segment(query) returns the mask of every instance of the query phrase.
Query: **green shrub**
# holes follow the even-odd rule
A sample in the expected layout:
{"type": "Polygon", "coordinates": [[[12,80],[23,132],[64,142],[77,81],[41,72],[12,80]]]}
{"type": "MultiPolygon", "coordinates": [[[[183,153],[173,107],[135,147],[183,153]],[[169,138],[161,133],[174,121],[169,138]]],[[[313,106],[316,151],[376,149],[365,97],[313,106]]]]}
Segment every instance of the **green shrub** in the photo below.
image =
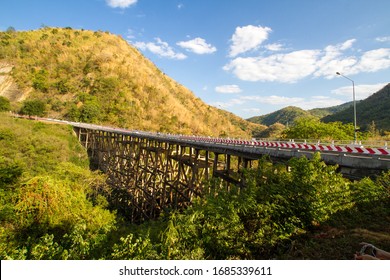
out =
{"type": "Polygon", "coordinates": [[[135,238],[133,234],[130,234],[125,237],[121,237],[119,244],[115,244],[113,247],[113,251],[110,257],[115,260],[139,260],[158,259],[159,257],[150,240],[148,237],[144,238],[141,237],[135,238]]]}
{"type": "Polygon", "coordinates": [[[46,106],[44,102],[40,100],[28,100],[24,102],[22,107],[20,111],[21,114],[31,116],[37,116],[41,117],[45,115],[46,106]]]}
{"type": "Polygon", "coordinates": [[[9,160],[2,156],[0,156],[0,188],[2,188],[15,184],[22,174],[23,170],[20,164],[11,160],[9,160]]]}
{"type": "Polygon", "coordinates": [[[10,111],[11,109],[10,101],[6,98],[2,96],[0,96],[0,112],[5,111],[10,111]]]}

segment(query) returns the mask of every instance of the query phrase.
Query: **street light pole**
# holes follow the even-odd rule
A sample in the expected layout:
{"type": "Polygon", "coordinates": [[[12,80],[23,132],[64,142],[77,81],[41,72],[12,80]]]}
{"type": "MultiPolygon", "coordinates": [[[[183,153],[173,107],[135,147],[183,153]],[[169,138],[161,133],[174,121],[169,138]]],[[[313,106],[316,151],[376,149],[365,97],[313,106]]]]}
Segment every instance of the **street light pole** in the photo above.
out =
{"type": "Polygon", "coordinates": [[[357,144],[357,125],[356,108],[355,90],[354,82],[353,80],[343,75],[339,72],[336,72],[336,74],[341,76],[347,79],[352,82],[353,94],[353,99],[354,117],[354,144],[357,144]]]}

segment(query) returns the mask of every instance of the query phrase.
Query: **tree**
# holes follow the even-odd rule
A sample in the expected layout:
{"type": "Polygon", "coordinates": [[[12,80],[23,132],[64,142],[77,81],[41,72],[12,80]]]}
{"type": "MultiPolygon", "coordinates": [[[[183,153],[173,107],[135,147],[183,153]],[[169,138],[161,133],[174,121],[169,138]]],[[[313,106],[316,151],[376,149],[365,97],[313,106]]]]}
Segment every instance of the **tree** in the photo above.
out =
{"type": "Polygon", "coordinates": [[[371,124],[368,125],[367,129],[368,131],[371,135],[372,136],[374,137],[379,135],[379,132],[376,126],[375,121],[372,121],[371,124]]]}
{"type": "Polygon", "coordinates": [[[82,122],[91,122],[89,123],[95,122],[98,118],[101,112],[100,106],[98,102],[94,100],[89,100],[82,106],[81,110],[80,119],[82,122]]]}
{"type": "Polygon", "coordinates": [[[21,114],[31,116],[39,116],[41,117],[45,115],[45,111],[46,107],[44,102],[40,100],[29,100],[25,101],[20,111],[21,114]]]}
{"type": "Polygon", "coordinates": [[[353,129],[354,129],[352,124],[342,124],[341,122],[323,123],[318,119],[314,117],[303,117],[296,120],[293,125],[284,132],[285,138],[294,139],[320,139],[345,140],[353,138],[353,129]]]}
{"type": "Polygon", "coordinates": [[[48,72],[45,70],[41,70],[35,73],[33,78],[32,81],[33,88],[42,92],[48,92],[49,87],[48,80],[48,72]]]}
{"type": "Polygon", "coordinates": [[[16,29],[13,27],[11,26],[7,28],[6,32],[11,33],[16,32],[16,29]]]}

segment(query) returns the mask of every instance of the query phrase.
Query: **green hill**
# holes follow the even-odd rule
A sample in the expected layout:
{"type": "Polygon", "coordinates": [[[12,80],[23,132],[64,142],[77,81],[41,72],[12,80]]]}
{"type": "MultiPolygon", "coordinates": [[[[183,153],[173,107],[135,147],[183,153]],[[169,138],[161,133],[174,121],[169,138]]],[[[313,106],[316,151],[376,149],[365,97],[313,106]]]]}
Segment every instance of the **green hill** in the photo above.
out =
{"type": "Polygon", "coordinates": [[[0,95],[10,99],[14,110],[19,112],[24,100],[38,100],[45,103],[45,115],[49,117],[117,126],[133,129],[188,134],[197,134],[217,136],[226,135],[237,137],[250,137],[253,130],[261,130],[265,128],[246,121],[230,113],[207,105],[190,91],[167,76],[125,40],[119,36],[99,31],[74,30],[70,28],[50,28],[46,27],[38,30],[21,32],[9,31],[0,33],[0,95]]]}
{"type": "MultiPolygon", "coordinates": [[[[390,83],[383,88],[377,92],[365,99],[361,101],[357,102],[356,107],[357,118],[357,122],[358,126],[365,130],[374,122],[377,129],[390,131],[390,83]]],[[[353,111],[353,106],[349,106],[343,110],[331,115],[322,118],[322,121],[329,122],[340,121],[344,123],[353,123],[354,114],[353,111]]]]}
{"type": "Polygon", "coordinates": [[[323,108],[317,108],[309,110],[304,110],[298,107],[293,106],[289,106],[276,111],[272,113],[260,116],[252,117],[246,120],[255,123],[270,126],[274,124],[281,124],[285,125],[292,124],[297,118],[301,117],[314,116],[319,118],[323,118],[326,116],[334,114],[347,108],[351,106],[353,102],[348,102],[343,104],[335,106],[323,108]]]}
{"type": "Polygon", "coordinates": [[[249,121],[254,123],[261,124],[269,126],[273,124],[278,123],[285,125],[292,124],[296,118],[297,118],[310,115],[308,112],[300,108],[293,106],[289,106],[272,113],[247,119],[249,121]]]}

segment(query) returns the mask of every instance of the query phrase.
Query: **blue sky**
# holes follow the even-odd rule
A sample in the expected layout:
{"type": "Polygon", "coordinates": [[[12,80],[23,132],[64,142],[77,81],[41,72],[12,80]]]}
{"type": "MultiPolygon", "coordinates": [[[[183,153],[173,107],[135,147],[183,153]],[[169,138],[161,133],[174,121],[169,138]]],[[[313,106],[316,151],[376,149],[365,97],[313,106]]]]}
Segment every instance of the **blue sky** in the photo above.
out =
{"type": "Polygon", "coordinates": [[[211,0],[68,0],[64,1],[44,0],[3,0],[0,9],[0,31],[12,26],[17,30],[31,30],[46,26],[108,31],[120,35],[139,50],[165,73],[192,91],[198,97],[210,105],[227,110],[243,118],[266,114],[290,105],[308,109],[338,105],[352,100],[352,82],[334,73],[340,72],[354,81],[357,99],[362,99],[377,91],[390,81],[390,1],[386,0],[211,0]]]}

